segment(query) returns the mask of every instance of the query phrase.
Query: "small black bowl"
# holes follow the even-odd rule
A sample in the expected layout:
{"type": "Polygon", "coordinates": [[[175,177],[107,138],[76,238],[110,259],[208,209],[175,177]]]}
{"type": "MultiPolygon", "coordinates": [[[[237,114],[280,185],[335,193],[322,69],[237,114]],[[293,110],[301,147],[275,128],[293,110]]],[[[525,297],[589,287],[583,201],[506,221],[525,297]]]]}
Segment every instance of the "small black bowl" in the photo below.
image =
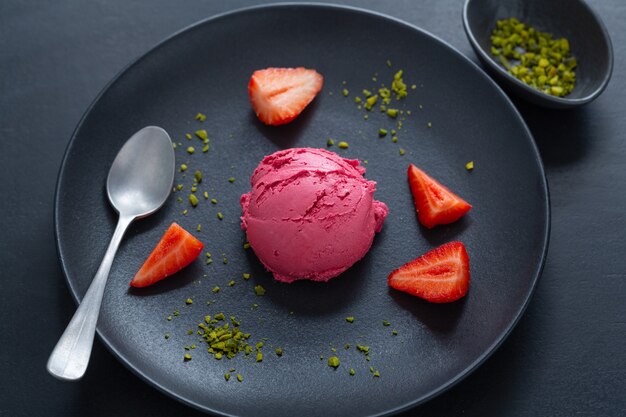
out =
{"type": "Polygon", "coordinates": [[[505,89],[535,104],[552,108],[569,108],[585,104],[597,98],[607,86],[613,70],[613,49],[606,27],[593,10],[583,0],[466,0],[463,11],[463,22],[465,31],[474,50],[481,61],[505,89]],[[491,54],[491,34],[496,25],[497,20],[514,17],[522,22],[530,25],[543,32],[549,32],[558,37],[564,37],[568,39],[571,47],[572,55],[576,57],[578,65],[576,69],[576,83],[572,92],[563,98],[549,95],[526,84],[511,75],[491,54]]]}

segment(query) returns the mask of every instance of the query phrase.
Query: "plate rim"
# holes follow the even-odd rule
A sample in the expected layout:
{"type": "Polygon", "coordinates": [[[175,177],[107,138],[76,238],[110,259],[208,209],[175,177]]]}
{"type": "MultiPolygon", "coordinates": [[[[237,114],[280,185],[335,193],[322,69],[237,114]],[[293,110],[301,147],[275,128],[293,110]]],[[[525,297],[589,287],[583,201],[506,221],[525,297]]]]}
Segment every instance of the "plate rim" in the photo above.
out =
{"type": "MultiPolygon", "coordinates": [[[[542,241],[543,247],[540,260],[534,272],[530,289],[514,317],[507,327],[482,354],[454,377],[438,387],[423,395],[391,409],[374,414],[368,414],[368,417],[391,416],[416,407],[451,389],[481,366],[501,345],[508,337],[516,326],[526,310],[535,292],[546,262],[551,230],[551,207],[549,187],[540,153],[534,138],[525,121],[509,97],[495,81],[477,64],[445,40],[411,23],[384,13],[359,7],[329,3],[307,2],[285,2],[251,6],[234,9],[204,18],[180,29],[161,40],[134,59],[115,74],[113,78],[104,85],[84,112],[75,128],[65,149],[59,169],[55,188],[53,214],[55,246],[64,278],[74,302],[78,305],[82,299],[68,277],[66,260],[61,251],[61,244],[59,236],[59,219],[60,189],[69,155],[79,132],[94,108],[106,92],[128,71],[169,42],[181,35],[217,20],[227,19],[233,16],[255,12],[261,10],[299,8],[313,8],[321,10],[349,12],[386,20],[391,23],[405,27],[429,38],[459,57],[476,70],[478,74],[487,80],[508,105],[529,139],[538,167],[545,199],[545,228],[542,241]]],[[[102,343],[113,356],[135,375],[169,397],[202,412],[228,417],[234,417],[234,415],[199,404],[172,391],[151,378],[131,363],[101,333],[96,327],[96,333],[102,343]]]]}

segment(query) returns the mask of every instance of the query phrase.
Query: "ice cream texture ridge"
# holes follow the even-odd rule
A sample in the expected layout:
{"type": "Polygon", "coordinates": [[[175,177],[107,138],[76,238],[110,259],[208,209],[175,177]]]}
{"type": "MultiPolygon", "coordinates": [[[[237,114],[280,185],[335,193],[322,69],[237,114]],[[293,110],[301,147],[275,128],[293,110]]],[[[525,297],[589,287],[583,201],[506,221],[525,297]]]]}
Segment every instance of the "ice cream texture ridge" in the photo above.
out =
{"type": "Polygon", "coordinates": [[[377,183],[364,178],[365,168],[356,160],[346,159],[324,149],[294,148],[279,151],[265,157],[251,175],[251,191],[242,195],[240,201],[242,208],[241,225],[255,254],[278,281],[291,282],[302,279],[317,281],[326,281],[339,275],[365,256],[371,246],[376,232],[380,232],[389,209],[384,203],[373,198],[377,183]]]}

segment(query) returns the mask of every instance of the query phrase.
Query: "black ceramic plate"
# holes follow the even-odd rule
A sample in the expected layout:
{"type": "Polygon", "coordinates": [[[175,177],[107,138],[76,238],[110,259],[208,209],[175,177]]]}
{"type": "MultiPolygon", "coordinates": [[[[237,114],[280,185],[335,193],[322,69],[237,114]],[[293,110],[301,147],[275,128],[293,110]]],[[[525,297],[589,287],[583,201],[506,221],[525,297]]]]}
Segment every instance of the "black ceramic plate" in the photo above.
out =
{"type": "Polygon", "coordinates": [[[285,416],[378,415],[392,413],[427,400],[460,380],[487,358],[511,330],[526,307],[541,272],[548,240],[550,206],[541,161],[528,129],[506,96],[481,70],[449,46],[421,30],[394,19],[361,10],[319,5],[285,5],[249,9],[209,19],[172,36],[123,71],[99,96],[78,127],[66,153],[58,183],[55,220],[59,254],[73,297],[80,300],[97,268],[118,218],[106,200],[104,185],[108,169],[124,141],[144,125],[162,125],[181,146],[176,149],[177,164],[188,164],[187,176],[178,173],[175,183],[184,185],[158,213],[131,226],[112,268],[97,329],[102,341],[124,364],[151,384],[190,405],[219,414],[285,416]],[[251,251],[242,249],[245,237],[239,226],[239,196],[249,189],[249,176],[263,156],[286,147],[324,147],[330,137],[350,142],[349,149],[330,148],[345,157],[367,160],[367,177],[378,182],[377,198],[389,204],[390,213],[368,256],[330,283],[301,282],[289,285],[274,282],[251,251]],[[437,306],[387,288],[386,279],[390,270],[451,239],[465,242],[471,259],[472,286],[465,300],[437,306]],[[297,120],[283,127],[267,127],[258,122],[248,103],[247,83],[253,70],[270,66],[304,66],[316,69],[325,76],[325,88],[297,120]],[[172,220],[179,223],[202,239],[215,262],[206,266],[204,257],[173,277],[144,290],[129,290],[128,283],[172,220]],[[473,204],[473,210],[458,223],[427,230],[418,225],[406,176],[407,164],[416,163],[473,204]],[[231,360],[215,360],[189,331],[207,315],[220,312],[238,317],[253,342],[264,340],[265,359],[260,363],[241,355],[231,360]],[[410,95],[391,106],[410,111],[397,133],[398,143],[377,136],[380,128],[394,129],[397,122],[375,109],[366,121],[354,101],[363,89],[390,83],[396,70],[403,69],[410,95]],[[199,189],[200,204],[194,209],[187,202],[195,169],[204,173],[199,189]],[[209,132],[211,149],[203,154],[200,139],[185,139],[185,133],[204,128],[209,132]],[[191,362],[183,362],[184,346],[197,344],[191,362]],[[335,353],[342,361],[337,371],[326,365],[326,359],[335,353]],[[222,376],[232,367],[245,378],[242,383],[222,376]],[[357,343],[370,346],[369,362],[354,348],[357,343]],[[261,284],[268,290],[264,297],[256,296],[252,287],[261,284]],[[193,120],[198,111],[208,115],[204,123],[193,120]],[[204,191],[219,202],[215,206],[201,196],[204,191]],[[276,346],[285,350],[281,359],[273,353],[276,346]],[[464,167],[472,159],[476,168],[470,173],[464,167]],[[187,146],[196,146],[194,155],[186,153],[187,146]],[[242,273],[252,273],[250,281],[242,280],[242,273]],[[381,374],[376,379],[370,371],[370,365],[381,374]],[[176,309],[181,315],[165,320],[176,309]],[[352,324],[346,322],[347,315],[356,317],[352,324]]]}

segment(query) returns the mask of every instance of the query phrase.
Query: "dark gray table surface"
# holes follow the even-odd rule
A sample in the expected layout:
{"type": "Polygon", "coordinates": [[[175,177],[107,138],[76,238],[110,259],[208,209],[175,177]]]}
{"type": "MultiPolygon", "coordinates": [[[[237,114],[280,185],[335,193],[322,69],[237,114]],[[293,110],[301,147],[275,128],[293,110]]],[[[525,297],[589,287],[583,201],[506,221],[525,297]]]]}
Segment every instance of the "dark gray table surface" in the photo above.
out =
{"type": "MultiPolygon", "coordinates": [[[[27,1],[3,0],[0,4],[0,208],[1,219],[0,248],[0,416],[144,416],[201,415],[156,390],[127,370],[97,341],[88,372],[81,383],[64,383],[51,378],[44,369],[50,352],[75,309],[60,268],[55,247],[52,216],[55,181],[66,145],[83,112],[106,83],[123,67],[166,36],[198,20],[232,9],[263,3],[257,0],[217,1],[27,1]]],[[[409,416],[626,416],[626,77],[623,64],[626,57],[626,3],[622,0],[594,0],[589,2],[604,20],[614,43],[615,67],[612,80],[604,94],[584,108],[568,111],[545,110],[515,101],[536,139],[544,162],[551,191],[552,227],[550,246],[544,272],[529,308],[509,338],[480,368],[448,392],[402,415],[409,416]]],[[[462,0],[340,1],[402,18],[439,36],[476,62],[461,25],[462,0]]]]}

